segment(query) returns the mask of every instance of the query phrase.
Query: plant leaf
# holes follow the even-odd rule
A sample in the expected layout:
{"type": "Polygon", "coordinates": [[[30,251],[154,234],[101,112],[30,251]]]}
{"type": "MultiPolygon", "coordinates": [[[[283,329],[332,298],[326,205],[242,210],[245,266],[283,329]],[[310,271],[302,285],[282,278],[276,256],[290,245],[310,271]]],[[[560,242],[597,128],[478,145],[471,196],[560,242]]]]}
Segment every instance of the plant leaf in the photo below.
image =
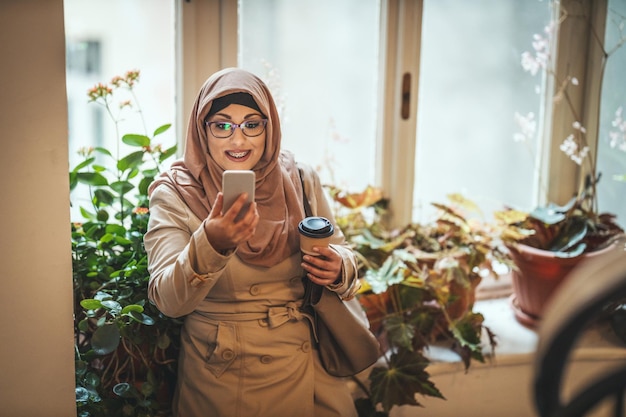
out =
{"type": "Polygon", "coordinates": [[[566,252],[562,251],[554,252],[554,255],[559,258],[571,258],[579,256],[584,253],[587,247],[586,243],[581,243],[576,246],[573,250],[567,251],[566,252]]]}
{"type": "Polygon", "coordinates": [[[175,145],[161,153],[161,154],[159,158],[159,162],[161,163],[171,156],[175,154],[177,150],[177,145],[175,145]]]}
{"type": "Polygon", "coordinates": [[[95,353],[99,355],[106,355],[116,350],[119,344],[120,338],[120,333],[118,327],[114,324],[104,324],[95,331],[91,339],[92,347],[95,353]]]}
{"type": "Polygon", "coordinates": [[[433,397],[444,398],[442,394],[429,379],[429,374],[424,370],[430,362],[422,354],[416,351],[411,352],[399,348],[398,353],[391,354],[389,368],[375,367],[369,375],[372,403],[377,404],[381,403],[384,410],[388,412],[395,405],[421,405],[415,398],[416,394],[433,397]]]}
{"type": "Polygon", "coordinates": [[[89,398],[89,391],[85,388],[80,386],[75,388],[75,392],[76,400],[74,400],[78,403],[82,402],[83,403],[87,402],[89,398]]]}
{"type": "Polygon", "coordinates": [[[154,137],[165,132],[166,131],[171,127],[171,124],[164,124],[156,129],[153,134],[154,137]]]}
{"type": "Polygon", "coordinates": [[[562,228],[549,245],[547,250],[558,252],[562,252],[567,251],[576,245],[577,245],[586,237],[588,230],[588,226],[586,221],[584,218],[576,217],[572,217],[570,221],[562,228]]]}
{"type": "Polygon", "coordinates": [[[138,313],[143,313],[144,309],[142,306],[134,304],[132,304],[124,307],[121,311],[122,314],[126,314],[132,311],[134,311],[138,313]]]}
{"type": "Polygon", "coordinates": [[[94,191],[94,201],[98,206],[105,205],[111,205],[113,202],[115,198],[113,194],[109,191],[101,188],[94,191]]]}
{"type": "Polygon", "coordinates": [[[115,314],[121,312],[122,308],[120,304],[116,301],[112,300],[105,300],[101,302],[102,306],[108,310],[109,310],[115,314]]]}
{"type": "Polygon", "coordinates": [[[117,224],[108,224],[106,227],[106,232],[115,235],[121,236],[125,236],[127,231],[127,230],[124,226],[117,224]]]}
{"type": "Polygon", "coordinates": [[[90,157],[79,164],[70,172],[78,173],[79,170],[89,165],[95,161],[95,159],[94,157],[90,157]]]}
{"type": "Polygon", "coordinates": [[[167,349],[170,345],[171,344],[171,340],[167,333],[161,333],[157,340],[157,347],[163,350],[167,349]]]}
{"type": "Polygon", "coordinates": [[[402,261],[390,256],[385,261],[381,267],[378,270],[368,269],[365,274],[364,278],[369,284],[375,294],[379,294],[387,290],[389,286],[400,283],[404,280],[404,273],[406,266],[402,261]]]}
{"type": "Polygon", "coordinates": [[[140,396],[138,391],[135,387],[128,383],[124,382],[116,384],[113,388],[113,392],[117,395],[123,398],[139,398],[140,396]]]}
{"type": "Polygon", "coordinates": [[[147,196],[149,187],[153,181],[155,177],[146,177],[142,178],[138,185],[138,190],[141,196],[147,196]]]}
{"type": "Polygon", "coordinates": [[[384,323],[384,326],[388,333],[388,337],[391,344],[408,350],[412,350],[412,341],[415,335],[415,328],[403,320],[403,316],[399,315],[388,316],[384,323]]]}
{"type": "Polygon", "coordinates": [[[112,157],[112,156],[111,152],[107,149],[102,147],[95,147],[94,150],[95,151],[108,156],[112,157]]]}
{"type": "Polygon", "coordinates": [[[117,164],[117,168],[121,171],[125,171],[130,168],[134,168],[140,166],[143,160],[144,151],[137,151],[127,155],[123,158],[119,160],[117,164]]]}
{"type": "Polygon", "coordinates": [[[131,311],[126,315],[136,321],[145,325],[153,325],[154,323],[154,319],[147,315],[143,313],[139,313],[135,311],[131,311]]]}
{"type": "Polygon", "coordinates": [[[101,301],[94,299],[84,299],[80,301],[81,308],[82,307],[87,310],[95,310],[102,307],[102,305],[101,301]]]}
{"type": "Polygon", "coordinates": [[[98,173],[92,172],[79,172],[76,177],[77,181],[81,183],[93,186],[103,186],[108,184],[107,179],[102,175],[98,173]]]}
{"type": "Polygon", "coordinates": [[[146,147],[150,146],[150,138],[144,135],[134,134],[125,134],[122,138],[122,142],[126,144],[131,146],[146,147]]]}
{"type": "Polygon", "coordinates": [[[542,222],[547,225],[553,225],[558,223],[562,221],[567,217],[567,213],[571,210],[577,201],[577,197],[571,198],[566,205],[562,206],[552,203],[550,203],[545,206],[535,208],[530,214],[530,216],[542,222]]]}
{"type": "Polygon", "coordinates": [[[457,206],[461,207],[466,210],[472,212],[482,215],[482,211],[478,205],[471,200],[470,200],[459,193],[452,193],[447,195],[447,197],[451,203],[457,206]]]}
{"type": "Polygon", "coordinates": [[[120,194],[125,194],[127,193],[134,188],[133,184],[127,181],[116,181],[110,185],[113,190],[120,194]]]}

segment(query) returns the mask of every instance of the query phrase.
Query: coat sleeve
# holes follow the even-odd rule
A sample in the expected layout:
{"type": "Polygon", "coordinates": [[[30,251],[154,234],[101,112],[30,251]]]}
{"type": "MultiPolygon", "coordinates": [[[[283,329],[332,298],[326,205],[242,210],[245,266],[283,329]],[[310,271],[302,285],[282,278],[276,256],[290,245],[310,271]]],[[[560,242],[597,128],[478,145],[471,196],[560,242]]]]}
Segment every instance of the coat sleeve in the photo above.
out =
{"type": "Polygon", "coordinates": [[[172,317],[180,317],[192,312],[206,296],[222,274],[228,261],[233,252],[226,255],[221,254],[212,247],[207,238],[202,222],[193,215],[174,190],[165,185],[161,185],[154,190],[150,198],[150,215],[148,229],[144,237],[144,243],[148,258],[148,269],[150,276],[148,287],[148,297],[163,314],[172,317]]]}
{"type": "Polygon", "coordinates": [[[353,298],[361,285],[357,277],[358,272],[355,254],[349,246],[342,231],[337,225],[334,215],[322,186],[321,182],[317,173],[313,168],[305,164],[299,163],[303,177],[306,197],[308,198],[313,215],[325,217],[330,220],[334,227],[335,232],[331,240],[331,247],[342,257],[342,269],[341,282],[327,287],[331,290],[338,293],[343,299],[348,299],[353,298]]]}

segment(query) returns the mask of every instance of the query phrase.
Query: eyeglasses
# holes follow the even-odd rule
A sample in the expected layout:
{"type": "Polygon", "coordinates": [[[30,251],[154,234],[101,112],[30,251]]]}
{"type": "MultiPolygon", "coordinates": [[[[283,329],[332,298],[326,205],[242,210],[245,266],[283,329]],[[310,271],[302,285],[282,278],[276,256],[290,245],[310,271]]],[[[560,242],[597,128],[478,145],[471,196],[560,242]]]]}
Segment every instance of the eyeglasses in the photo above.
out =
{"type": "Polygon", "coordinates": [[[248,137],[255,137],[260,135],[264,132],[268,119],[260,119],[256,120],[251,120],[238,124],[221,121],[205,121],[205,124],[209,129],[211,133],[215,138],[224,139],[228,138],[232,136],[236,128],[239,128],[244,135],[248,137]]]}

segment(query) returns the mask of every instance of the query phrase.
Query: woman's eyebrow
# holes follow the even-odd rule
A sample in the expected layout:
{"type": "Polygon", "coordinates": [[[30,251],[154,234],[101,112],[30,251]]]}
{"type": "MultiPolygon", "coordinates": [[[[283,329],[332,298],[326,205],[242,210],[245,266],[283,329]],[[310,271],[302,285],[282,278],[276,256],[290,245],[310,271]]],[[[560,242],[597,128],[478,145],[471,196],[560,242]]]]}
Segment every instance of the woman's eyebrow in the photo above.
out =
{"type": "Polygon", "coordinates": [[[232,117],[230,115],[223,113],[217,113],[213,115],[212,114],[211,119],[212,119],[216,117],[217,116],[227,119],[232,120],[232,117]]]}
{"type": "MultiPolygon", "coordinates": [[[[212,115],[210,119],[213,119],[217,117],[218,116],[232,121],[233,119],[230,115],[223,113],[217,113],[213,115],[212,115]]],[[[244,120],[248,119],[252,117],[262,117],[262,115],[258,113],[251,113],[244,116],[244,120]]]]}

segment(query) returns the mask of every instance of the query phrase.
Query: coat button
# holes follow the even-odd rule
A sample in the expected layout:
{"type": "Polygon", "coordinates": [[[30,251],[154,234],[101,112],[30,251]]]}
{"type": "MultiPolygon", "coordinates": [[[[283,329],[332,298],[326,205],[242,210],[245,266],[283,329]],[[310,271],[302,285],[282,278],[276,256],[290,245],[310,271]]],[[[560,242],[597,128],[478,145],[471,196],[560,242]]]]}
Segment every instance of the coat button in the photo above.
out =
{"type": "Polygon", "coordinates": [[[260,292],[260,288],[259,285],[256,284],[251,286],[249,291],[251,295],[257,296],[260,292]]]}
{"type": "Polygon", "coordinates": [[[222,359],[229,361],[230,360],[234,358],[235,354],[231,349],[227,349],[222,352],[222,359]]]}
{"type": "Polygon", "coordinates": [[[260,359],[261,363],[265,364],[269,364],[272,363],[273,359],[271,356],[267,355],[262,355],[260,359]]]}
{"type": "Polygon", "coordinates": [[[310,351],[311,349],[311,343],[308,341],[306,341],[302,343],[301,347],[302,351],[306,353],[310,351]]]}

